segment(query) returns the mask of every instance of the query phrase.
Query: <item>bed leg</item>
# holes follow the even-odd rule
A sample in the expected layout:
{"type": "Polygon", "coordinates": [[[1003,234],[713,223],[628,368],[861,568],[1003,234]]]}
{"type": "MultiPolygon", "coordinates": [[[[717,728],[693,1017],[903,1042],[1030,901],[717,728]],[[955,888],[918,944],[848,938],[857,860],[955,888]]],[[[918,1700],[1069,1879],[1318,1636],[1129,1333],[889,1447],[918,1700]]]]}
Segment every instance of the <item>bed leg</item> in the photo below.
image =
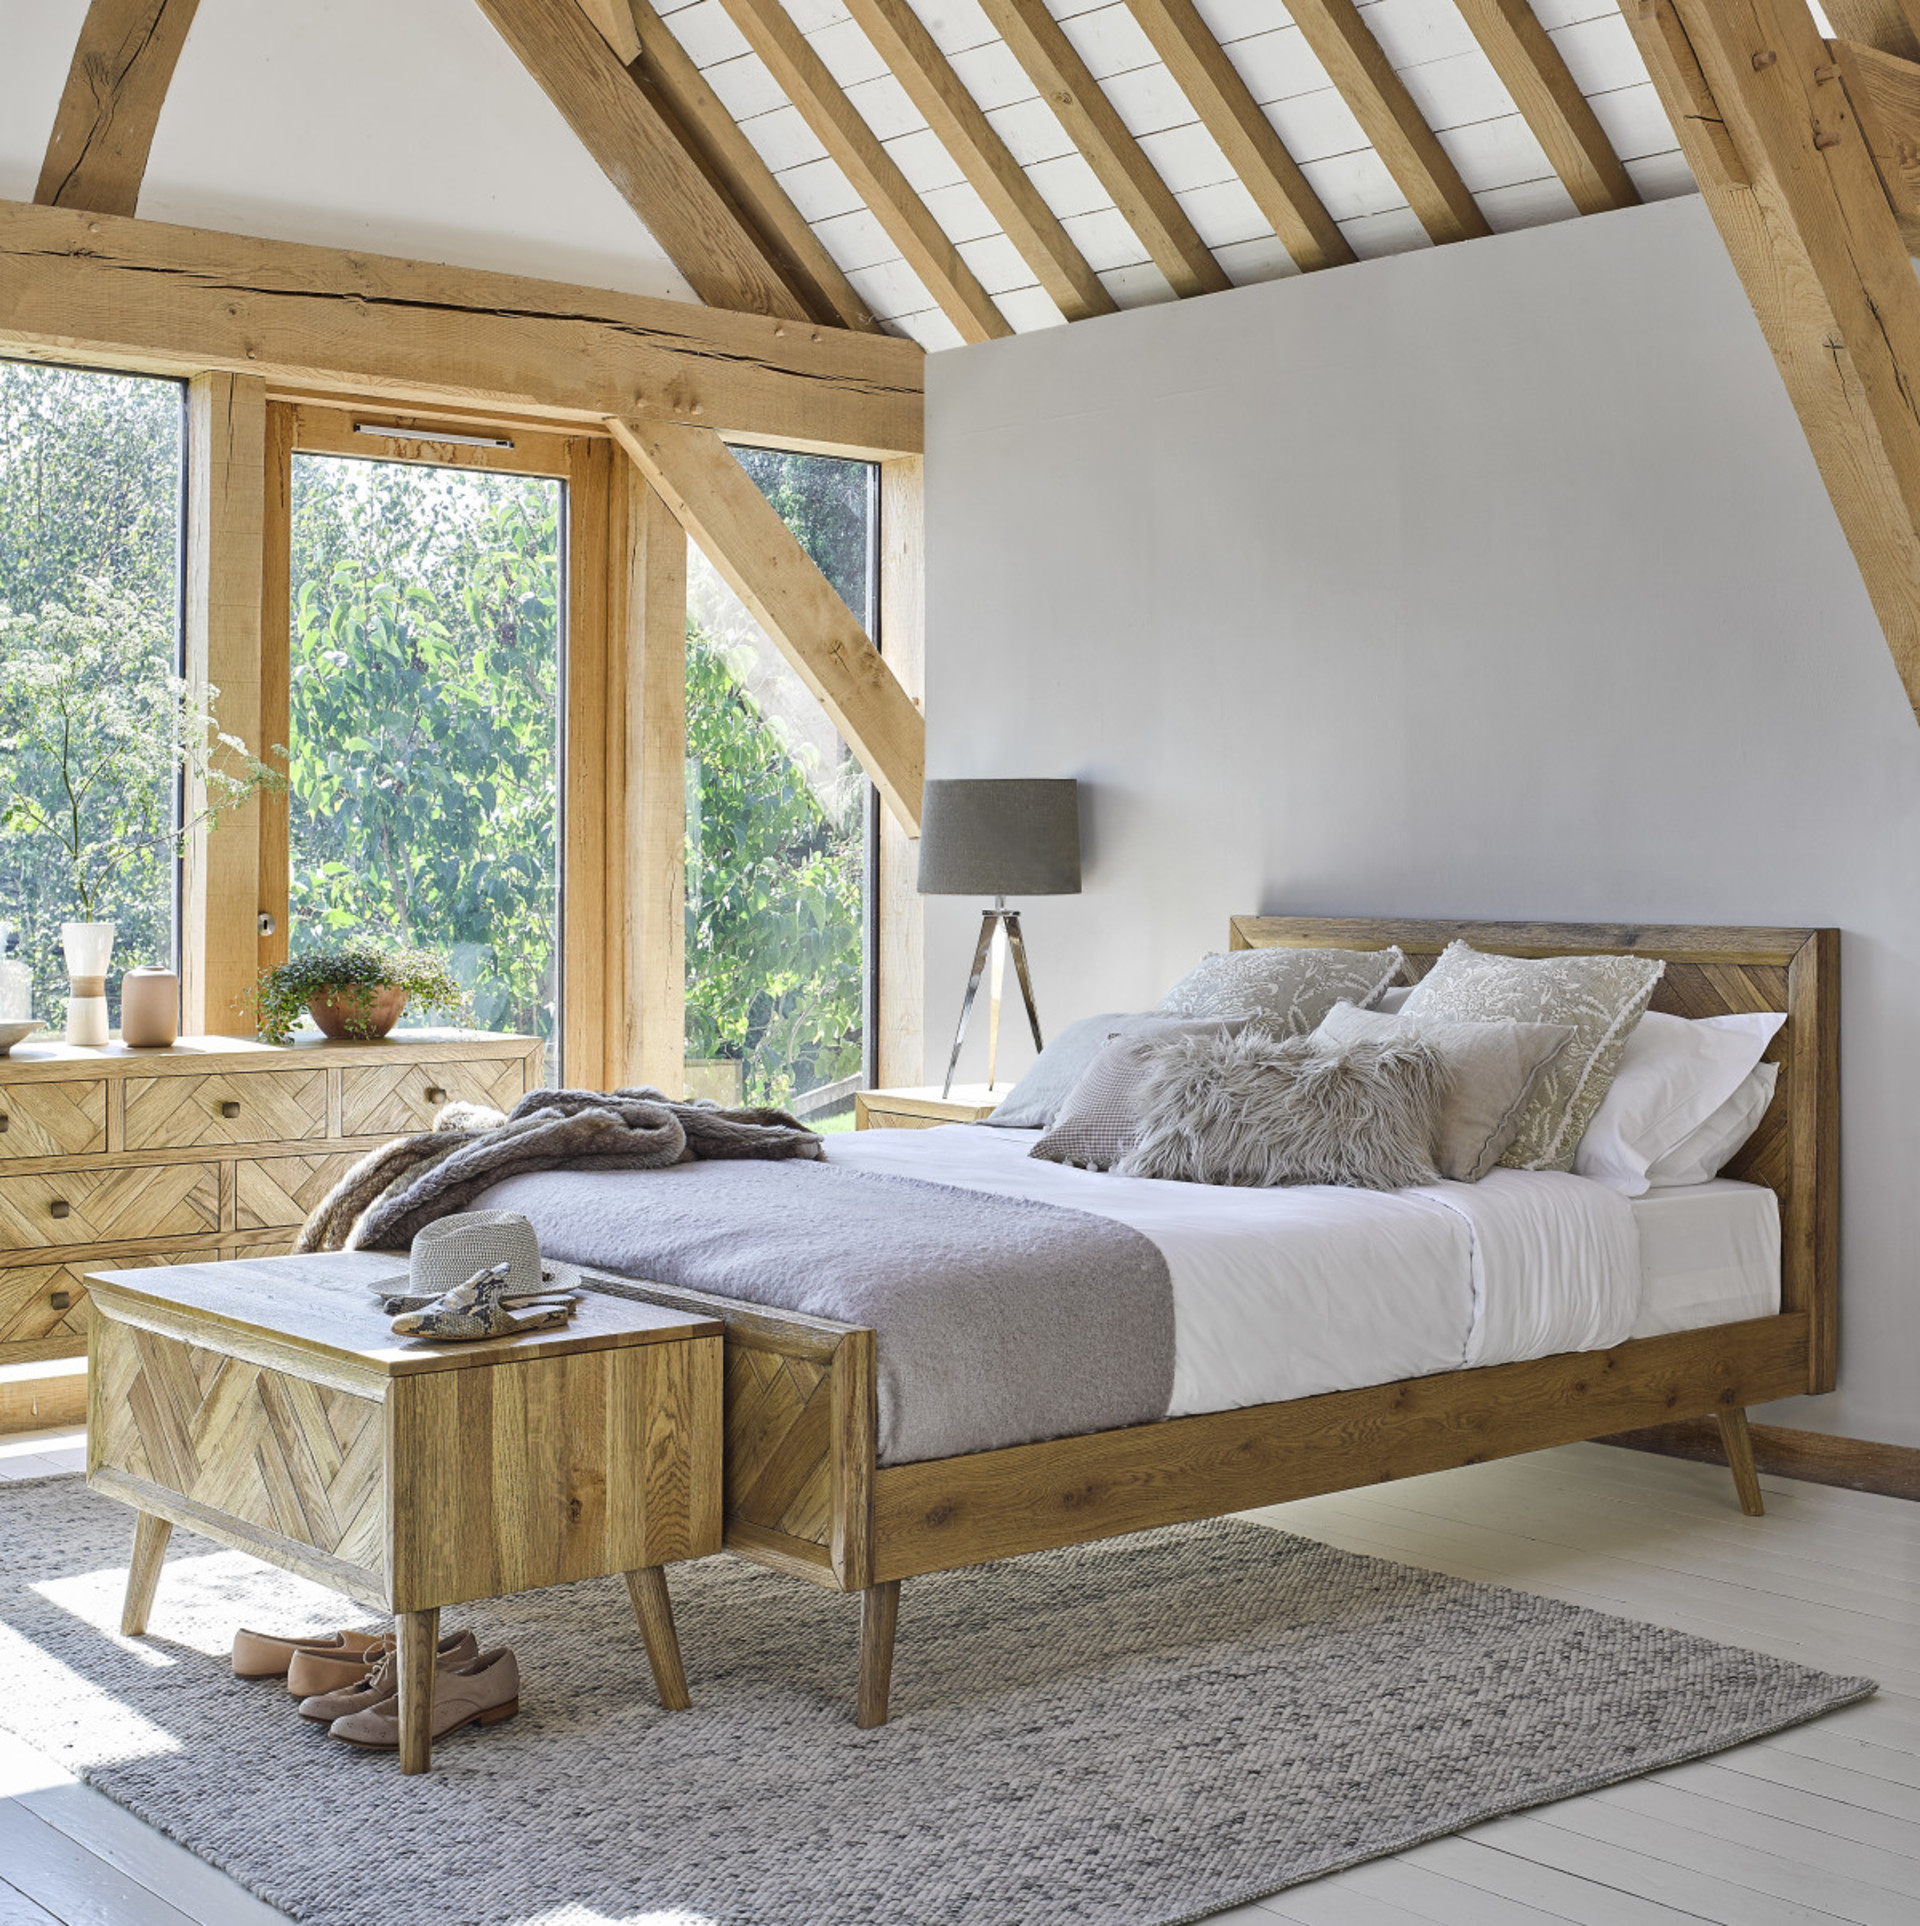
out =
{"type": "Polygon", "coordinates": [[[862,1591],[857,1725],[864,1729],[885,1725],[887,1717],[900,1585],[899,1580],[874,1585],[862,1591]]]}
{"type": "Polygon", "coordinates": [[[1721,1439],[1742,1510],[1747,1516],[1764,1516],[1763,1497],[1753,1453],[1753,1449],[1744,1406],[1721,1409],[1716,1415],[1721,1439]]]}

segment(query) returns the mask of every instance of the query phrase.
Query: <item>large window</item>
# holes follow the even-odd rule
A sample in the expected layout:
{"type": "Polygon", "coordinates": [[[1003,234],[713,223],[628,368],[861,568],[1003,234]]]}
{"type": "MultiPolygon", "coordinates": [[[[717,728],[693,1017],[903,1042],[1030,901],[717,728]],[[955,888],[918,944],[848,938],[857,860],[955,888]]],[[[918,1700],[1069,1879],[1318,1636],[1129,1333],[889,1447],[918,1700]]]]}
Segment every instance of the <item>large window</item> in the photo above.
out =
{"type": "Polygon", "coordinates": [[[543,477],[303,454],[293,460],[290,673],[290,941],[293,952],[357,934],[448,954],[481,1029],[546,1037],[549,1075],[556,1076],[560,1028],[559,829],[563,484],[543,477]]]}
{"type": "Polygon", "coordinates": [[[0,361],[0,813],[0,923],[13,926],[16,955],[33,973],[34,1014],[57,1026],[66,991],[59,927],[66,921],[112,921],[118,932],[107,992],[114,1021],[124,968],[176,960],[176,782],[172,749],[180,642],[180,560],[184,448],[182,388],[170,381],[0,361]]]}
{"type": "MultiPolygon", "coordinates": [[[[848,1127],[854,1089],[872,1076],[871,924],[873,819],[871,785],[815,699],[696,548],[690,553],[687,687],[686,1032],[689,1086],[698,1094],[792,1107],[818,1128],[848,1127]]],[[[737,456],[869,633],[874,629],[877,471],[865,463],[742,448],[737,456]]]]}

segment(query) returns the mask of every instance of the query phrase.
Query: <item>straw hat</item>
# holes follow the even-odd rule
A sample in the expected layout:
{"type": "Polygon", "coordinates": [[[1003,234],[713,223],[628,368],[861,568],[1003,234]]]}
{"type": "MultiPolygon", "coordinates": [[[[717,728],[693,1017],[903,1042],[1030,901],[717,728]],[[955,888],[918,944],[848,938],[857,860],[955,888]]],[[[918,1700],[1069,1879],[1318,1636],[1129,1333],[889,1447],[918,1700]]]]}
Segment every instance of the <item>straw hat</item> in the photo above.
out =
{"type": "MultiPolygon", "coordinates": [[[[507,1211],[485,1210],[451,1215],[426,1225],[415,1237],[411,1251],[406,1295],[413,1298],[436,1298],[470,1280],[477,1272],[504,1263],[509,1266],[507,1293],[520,1294],[574,1290],[581,1286],[578,1267],[543,1262],[534,1228],[524,1215],[507,1211]]],[[[400,1280],[384,1282],[377,1291],[383,1297],[391,1293],[400,1280]]]]}

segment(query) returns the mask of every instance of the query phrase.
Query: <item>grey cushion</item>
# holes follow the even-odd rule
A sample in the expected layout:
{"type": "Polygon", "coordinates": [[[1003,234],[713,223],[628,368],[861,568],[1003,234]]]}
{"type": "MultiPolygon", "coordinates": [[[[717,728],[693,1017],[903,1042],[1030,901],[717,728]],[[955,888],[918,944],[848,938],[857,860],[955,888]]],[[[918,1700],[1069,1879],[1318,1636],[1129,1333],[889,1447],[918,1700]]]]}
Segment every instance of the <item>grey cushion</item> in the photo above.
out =
{"type": "Polygon", "coordinates": [[[1334,1044],[1318,1036],[1274,1038],[1250,1026],[1239,1037],[1170,1039],[1152,1044],[1142,1123],[1136,1141],[1114,1167],[1119,1175],[1241,1186],[1324,1184],[1388,1190],[1435,1181],[1433,1149],[1446,1071],[1431,1046],[1409,1038],[1334,1044]]]}
{"type": "Polygon", "coordinates": [[[1244,1020],[1215,1018],[1186,1019],[1161,1017],[1144,1026],[1104,1039],[1085,1073],[1066,1096],[1045,1135],[1031,1148],[1030,1156],[1096,1170],[1107,1170],[1132,1144],[1140,1129],[1142,1093],[1153,1051],[1181,1037],[1226,1038],[1241,1029],[1244,1020]]]}
{"type": "Polygon", "coordinates": [[[1271,947],[1209,955],[1171,990],[1158,1007],[1164,1012],[1186,1016],[1235,1015],[1250,1017],[1272,1035],[1304,1034],[1313,1030],[1338,1000],[1365,1006],[1397,979],[1405,958],[1398,948],[1365,951],[1271,947]]]}
{"type": "Polygon", "coordinates": [[[1504,1166],[1569,1171],[1581,1138],[1614,1079],[1627,1038],[1646,1009],[1665,966],[1662,961],[1623,954],[1526,959],[1477,952],[1462,940],[1448,946],[1403,1006],[1405,1016],[1478,1022],[1511,1021],[1572,1025],[1576,1033],[1572,1042],[1544,1071],[1524,1109],[1512,1142],[1499,1160],[1504,1166]]]}
{"type": "Polygon", "coordinates": [[[1111,1013],[1082,1018],[1056,1035],[985,1122],[1001,1127],[1046,1128],[1052,1124],[1062,1102],[1086,1072],[1110,1036],[1135,1033],[1141,1026],[1163,1025],[1172,1020],[1157,1013],[1139,1014],[1111,1013]]]}
{"type": "Polygon", "coordinates": [[[1511,1022],[1468,1022],[1368,1012],[1343,1002],[1334,1007],[1314,1035],[1334,1045],[1410,1039],[1427,1044],[1439,1057],[1447,1074],[1435,1150],[1442,1176],[1475,1183],[1497,1164],[1516,1134],[1523,1111],[1545,1071],[1575,1037],[1571,1025],[1511,1022]]]}

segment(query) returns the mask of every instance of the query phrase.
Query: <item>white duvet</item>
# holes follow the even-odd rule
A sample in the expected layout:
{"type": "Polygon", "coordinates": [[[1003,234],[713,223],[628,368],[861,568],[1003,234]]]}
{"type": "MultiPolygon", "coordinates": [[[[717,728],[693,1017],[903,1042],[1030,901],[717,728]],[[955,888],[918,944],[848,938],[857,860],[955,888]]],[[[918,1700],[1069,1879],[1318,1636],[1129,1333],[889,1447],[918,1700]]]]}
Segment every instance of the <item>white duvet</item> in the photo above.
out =
{"type": "Polygon", "coordinates": [[[828,1160],[855,1168],[1062,1205],[1117,1220],[1153,1240],[1165,1257],[1173,1285],[1177,1361],[1169,1416],[1218,1410],[1619,1343],[1633,1330],[1641,1292],[1638,1234],[1629,1200],[1583,1177],[1497,1170],[1475,1186],[1450,1182],[1390,1193],[1321,1186],[1249,1190],[1122,1177],[1067,1168],[1027,1155],[1039,1132],[957,1125],[928,1130],[856,1132],[829,1138],[828,1160]]]}

